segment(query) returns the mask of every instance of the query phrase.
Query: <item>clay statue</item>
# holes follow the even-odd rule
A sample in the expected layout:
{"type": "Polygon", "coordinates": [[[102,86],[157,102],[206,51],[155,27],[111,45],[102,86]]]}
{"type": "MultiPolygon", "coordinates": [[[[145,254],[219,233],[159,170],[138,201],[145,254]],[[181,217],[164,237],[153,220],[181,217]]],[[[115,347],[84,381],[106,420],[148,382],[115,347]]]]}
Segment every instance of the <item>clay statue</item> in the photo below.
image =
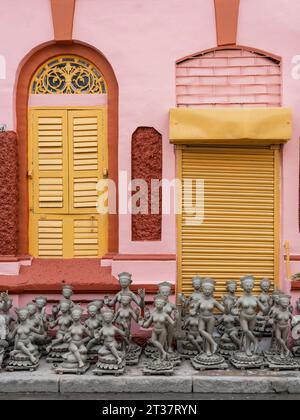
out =
{"type": "Polygon", "coordinates": [[[195,356],[203,351],[203,339],[199,331],[199,320],[197,312],[197,305],[195,301],[189,305],[189,313],[186,317],[183,324],[183,328],[185,331],[185,338],[182,342],[180,352],[181,356],[188,359],[195,356]]]}
{"type": "Polygon", "coordinates": [[[113,325],[114,314],[112,310],[108,308],[102,309],[103,325],[100,330],[95,332],[95,337],[98,341],[103,340],[103,343],[100,348],[98,354],[98,360],[96,368],[93,372],[96,375],[110,374],[119,375],[123,374],[125,371],[125,351],[118,351],[118,344],[116,338],[117,334],[122,337],[125,342],[129,345],[129,342],[124,331],[120,329],[113,325]]]}
{"type": "Polygon", "coordinates": [[[8,332],[7,328],[6,321],[5,317],[2,315],[0,315],[0,371],[2,368],[6,350],[7,349],[9,344],[8,341],[8,332]]]}
{"type": "Polygon", "coordinates": [[[237,368],[243,369],[263,367],[265,364],[264,359],[258,353],[258,341],[254,334],[254,329],[256,325],[257,313],[259,310],[264,311],[265,307],[252,293],[254,288],[255,282],[254,277],[249,275],[241,279],[241,287],[245,293],[238,300],[236,305],[240,312],[240,324],[242,331],[242,336],[241,349],[232,356],[231,363],[237,368]]]}
{"type": "Polygon", "coordinates": [[[130,286],[132,283],[132,275],[129,273],[125,272],[118,274],[119,282],[121,287],[121,291],[116,294],[113,299],[109,300],[108,297],[105,297],[104,302],[107,306],[114,307],[115,305],[120,303],[121,297],[123,293],[129,293],[132,297],[133,302],[142,309],[144,308],[145,304],[144,305],[145,295],[145,290],[143,289],[139,289],[138,292],[139,298],[137,297],[135,293],[130,290],[130,286]]]}
{"type": "Polygon", "coordinates": [[[267,337],[272,335],[272,326],[269,321],[269,317],[273,302],[272,298],[270,294],[271,283],[269,279],[263,279],[260,284],[261,294],[257,297],[263,306],[265,310],[260,310],[257,315],[257,320],[255,329],[255,333],[260,336],[267,337]]]}
{"type": "Polygon", "coordinates": [[[18,322],[12,334],[12,338],[14,339],[14,349],[10,353],[10,357],[6,368],[8,371],[21,370],[27,370],[34,371],[38,367],[39,363],[39,356],[38,347],[33,345],[31,341],[31,333],[39,334],[40,330],[35,328],[32,323],[29,319],[29,312],[27,308],[22,308],[20,309],[15,309],[18,316],[18,322]]]}
{"type": "Polygon", "coordinates": [[[52,362],[57,363],[63,361],[63,354],[68,350],[68,346],[65,341],[65,336],[73,322],[70,312],[71,304],[70,300],[62,300],[60,303],[60,314],[57,319],[50,323],[50,328],[53,329],[56,327],[58,327],[56,334],[56,338],[52,342],[46,349],[49,354],[47,358],[47,362],[51,363],[52,362]]]}
{"type": "Polygon", "coordinates": [[[79,306],[74,305],[71,310],[72,324],[69,328],[64,337],[64,341],[68,344],[68,352],[63,355],[63,363],[56,368],[55,372],[59,374],[67,373],[72,374],[82,374],[86,372],[89,368],[89,364],[87,360],[87,350],[84,344],[84,336],[88,333],[86,328],[81,322],[82,315],[84,310],[79,306]]]}
{"type": "Polygon", "coordinates": [[[241,342],[239,336],[239,326],[237,321],[237,317],[233,315],[232,310],[232,298],[229,296],[224,296],[222,300],[224,307],[224,313],[219,320],[223,327],[223,333],[220,339],[219,346],[219,351],[221,355],[225,357],[229,357],[233,355],[233,353],[239,349],[241,345],[241,342]]]}
{"type": "Polygon", "coordinates": [[[97,308],[97,318],[99,321],[102,326],[102,324],[103,320],[101,311],[104,306],[104,301],[102,300],[95,300],[89,303],[92,304],[96,306],[97,308]]]}
{"type": "Polygon", "coordinates": [[[131,306],[132,300],[132,294],[124,292],[121,297],[119,306],[114,316],[113,322],[125,333],[127,339],[130,344],[126,352],[126,365],[137,365],[143,348],[132,342],[131,337],[132,320],[134,320],[137,324],[140,316],[140,309],[138,308],[134,311],[131,306]]]}
{"type": "Polygon", "coordinates": [[[179,318],[179,314],[178,311],[177,306],[170,301],[170,297],[172,294],[172,286],[171,284],[167,282],[162,282],[164,283],[159,284],[159,295],[165,299],[164,312],[166,313],[175,320],[175,324],[168,323],[167,326],[167,335],[168,353],[174,353],[173,345],[173,341],[175,337],[175,330],[176,324],[179,318]]]}
{"type": "Polygon", "coordinates": [[[70,303],[70,312],[71,310],[75,304],[72,300],[73,292],[73,287],[70,285],[65,284],[62,288],[62,299],[59,304],[54,304],[52,307],[52,315],[51,320],[52,322],[56,320],[59,315],[61,310],[60,306],[62,301],[69,301],[70,303]]]}
{"type": "Polygon", "coordinates": [[[99,307],[96,302],[90,302],[87,307],[88,317],[84,324],[86,328],[88,336],[85,340],[88,353],[88,358],[90,362],[97,362],[98,351],[100,346],[100,342],[95,338],[95,331],[102,327],[103,320],[101,315],[101,320],[98,315],[99,307]]]}
{"type": "Polygon", "coordinates": [[[169,375],[174,373],[174,365],[172,361],[167,359],[170,359],[168,336],[168,326],[170,325],[174,327],[175,321],[165,310],[166,300],[165,296],[157,295],[154,300],[154,310],[147,315],[146,319],[140,318],[139,323],[142,327],[147,329],[153,326],[152,335],[148,342],[158,350],[157,357],[147,362],[143,370],[144,374],[149,375],[169,375]]]}
{"type": "Polygon", "coordinates": [[[29,312],[29,321],[32,323],[33,327],[39,330],[39,334],[31,332],[31,342],[39,347],[39,351],[44,354],[47,354],[46,347],[51,341],[50,337],[48,335],[48,322],[46,319],[46,315],[42,316],[38,311],[37,304],[31,302],[27,304],[27,308],[29,312]]]}
{"type": "MultiPolygon", "coordinates": [[[[238,299],[236,295],[237,289],[237,282],[233,280],[231,280],[226,282],[226,288],[227,294],[222,297],[222,303],[225,307],[224,303],[226,299],[226,304],[227,308],[231,314],[237,318],[238,318],[239,314],[238,310],[235,305],[236,305],[237,299],[238,299]]],[[[220,318],[217,327],[219,334],[222,335],[224,334],[224,328],[223,319],[225,318],[220,318]]]]}
{"type": "Polygon", "coordinates": [[[0,294],[0,315],[4,316],[5,319],[8,332],[12,332],[14,325],[16,321],[15,317],[10,312],[13,305],[13,301],[9,296],[7,293],[4,292],[0,294]]]}
{"type": "Polygon", "coordinates": [[[275,337],[277,345],[277,354],[267,354],[266,356],[269,363],[269,368],[277,370],[298,370],[300,366],[300,363],[293,358],[291,353],[288,347],[288,339],[291,325],[292,315],[290,311],[291,301],[291,297],[289,296],[281,295],[278,302],[279,308],[274,317],[274,323],[275,337]]]}
{"type": "Polygon", "coordinates": [[[292,332],[293,346],[292,351],[295,357],[300,357],[300,299],[298,299],[296,303],[297,316],[295,314],[292,320],[292,332]]]}
{"type": "Polygon", "coordinates": [[[223,313],[225,308],[214,298],[214,280],[208,278],[202,281],[203,300],[199,301],[196,307],[197,312],[200,314],[199,321],[199,331],[204,341],[204,353],[198,355],[192,359],[192,364],[197,370],[216,369],[225,369],[229,366],[225,363],[225,359],[221,356],[216,354],[218,346],[213,336],[216,323],[216,320],[214,314],[214,310],[217,309],[223,313]]]}
{"type": "Polygon", "coordinates": [[[180,293],[178,296],[181,303],[183,307],[183,310],[182,315],[184,316],[188,314],[189,312],[189,306],[194,303],[196,303],[200,300],[202,299],[203,295],[201,290],[203,278],[199,277],[200,276],[196,276],[192,278],[192,284],[194,291],[187,299],[184,294],[180,293]]]}

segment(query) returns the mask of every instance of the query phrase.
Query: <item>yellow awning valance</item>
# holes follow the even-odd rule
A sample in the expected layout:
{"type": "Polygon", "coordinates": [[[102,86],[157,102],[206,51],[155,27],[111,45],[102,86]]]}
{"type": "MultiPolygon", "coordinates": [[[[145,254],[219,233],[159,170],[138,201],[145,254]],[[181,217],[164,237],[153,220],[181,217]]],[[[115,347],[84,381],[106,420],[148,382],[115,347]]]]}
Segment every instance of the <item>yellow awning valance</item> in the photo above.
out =
{"type": "Polygon", "coordinates": [[[219,108],[203,109],[181,108],[175,108],[170,110],[170,141],[172,144],[205,145],[257,145],[266,146],[286,143],[292,137],[292,111],[288,108],[253,108],[249,109],[241,108],[219,108]]]}

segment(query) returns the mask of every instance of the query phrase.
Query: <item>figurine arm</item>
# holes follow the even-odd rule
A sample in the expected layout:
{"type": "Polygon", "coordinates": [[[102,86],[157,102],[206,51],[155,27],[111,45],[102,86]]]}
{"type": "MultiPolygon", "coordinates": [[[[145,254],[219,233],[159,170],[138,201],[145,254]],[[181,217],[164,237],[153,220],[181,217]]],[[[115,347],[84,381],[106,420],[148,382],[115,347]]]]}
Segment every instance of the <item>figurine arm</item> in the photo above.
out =
{"type": "Polygon", "coordinates": [[[176,321],[171,318],[168,314],[166,314],[166,318],[167,322],[173,326],[175,325],[176,321]]]}
{"type": "Polygon", "coordinates": [[[117,311],[114,315],[112,322],[113,323],[115,323],[119,317],[120,313],[120,312],[118,309],[117,311]]]}
{"type": "Polygon", "coordinates": [[[146,320],[142,319],[140,320],[141,322],[140,324],[142,327],[147,329],[148,328],[152,325],[153,321],[153,317],[152,315],[146,320]]]}
{"type": "Polygon", "coordinates": [[[39,335],[41,335],[41,331],[40,328],[36,328],[32,326],[31,328],[30,326],[30,331],[35,333],[39,335]]]}
{"type": "Polygon", "coordinates": [[[219,309],[220,312],[224,313],[225,311],[225,310],[224,306],[217,301],[215,301],[215,306],[218,310],[219,309]]]}
{"type": "Polygon", "coordinates": [[[257,304],[261,311],[264,313],[266,309],[265,305],[263,305],[263,304],[258,298],[257,300],[257,304]]]}

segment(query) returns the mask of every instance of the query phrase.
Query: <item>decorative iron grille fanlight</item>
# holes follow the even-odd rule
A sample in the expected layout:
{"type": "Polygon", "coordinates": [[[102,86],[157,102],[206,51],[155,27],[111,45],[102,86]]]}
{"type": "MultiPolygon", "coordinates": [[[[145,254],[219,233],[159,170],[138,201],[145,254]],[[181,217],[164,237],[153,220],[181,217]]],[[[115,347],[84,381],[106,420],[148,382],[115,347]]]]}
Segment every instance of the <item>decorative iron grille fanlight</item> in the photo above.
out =
{"type": "Polygon", "coordinates": [[[107,93],[107,87],[104,78],[98,69],[90,62],[80,57],[74,56],[61,56],[52,59],[43,64],[38,70],[35,75],[30,90],[32,94],[103,94],[107,93]]]}

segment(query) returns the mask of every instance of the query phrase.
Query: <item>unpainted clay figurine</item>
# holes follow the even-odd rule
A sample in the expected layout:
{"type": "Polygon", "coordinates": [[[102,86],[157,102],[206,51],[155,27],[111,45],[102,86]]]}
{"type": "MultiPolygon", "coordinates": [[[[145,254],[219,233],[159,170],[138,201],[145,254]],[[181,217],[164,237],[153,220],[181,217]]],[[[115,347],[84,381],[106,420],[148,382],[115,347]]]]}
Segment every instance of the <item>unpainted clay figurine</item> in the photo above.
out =
{"type": "Polygon", "coordinates": [[[183,307],[183,316],[188,315],[189,311],[189,306],[197,302],[202,299],[203,295],[201,290],[203,278],[198,276],[196,276],[192,278],[192,284],[194,291],[187,299],[183,293],[180,293],[178,296],[181,303],[183,307]]]}
{"type": "Polygon", "coordinates": [[[233,315],[232,310],[232,300],[230,296],[224,296],[222,300],[224,307],[224,313],[221,317],[219,321],[223,326],[223,333],[220,339],[219,348],[220,354],[225,357],[229,357],[233,355],[233,353],[239,349],[241,345],[239,334],[239,327],[237,323],[237,318],[233,315]]]}
{"type": "Polygon", "coordinates": [[[174,373],[174,365],[170,358],[168,338],[168,325],[175,326],[175,320],[164,310],[166,302],[165,296],[157,295],[154,300],[154,310],[147,315],[147,319],[140,319],[139,323],[142,327],[147,329],[153,326],[151,337],[148,342],[158,350],[157,357],[147,362],[142,372],[147,375],[169,375],[174,373]]]}
{"type": "Polygon", "coordinates": [[[131,306],[132,300],[132,294],[124,292],[121,297],[119,306],[114,316],[113,322],[124,332],[129,343],[130,343],[128,349],[126,349],[126,365],[137,365],[143,348],[132,342],[131,336],[132,320],[138,323],[141,311],[138,307],[135,311],[131,306]]]}
{"type": "Polygon", "coordinates": [[[265,363],[264,359],[258,353],[258,341],[254,333],[255,325],[256,327],[257,314],[259,310],[264,310],[264,305],[253,295],[253,291],[255,283],[254,277],[249,275],[241,279],[241,287],[245,293],[238,299],[236,306],[240,311],[240,324],[242,332],[241,350],[235,353],[231,359],[231,363],[237,368],[244,369],[264,367],[265,363]]]}
{"type": "Polygon", "coordinates": [[[29,314],[29,321],[36,330],[39,330],[39,334],[32,332],[31,335],[31,342],[39,347],[39,351],[42,353],[46,353],[46,347],[51,341],[50,337],[48,337],[48,322],[44,320],[38,312],[37,305],[33,302],[27,303],[27,307],[29,314]],[[45,329],[45,324],[47,324],[47,326],[45,329]]]}
{"type": "Polygon", "coordinates": [[[267,337],[272,336],[272,326],[269,321],[269,317],[273,302],[272,298],[270,294],[271,282],[270,280],[265,278],[261,281],[260,285],[261,293],[258,297],[259,300],[263,306],[265,310],[260,310],[257,315],[257,321],[255,329],[255,333],[260,336],[267,337]]]}
{"type": "Polygon", "coordinates": [[[81,320],[83,312],[83,309],[79,306],[74,305],[71,310],[72,323],[64,337],[64,341],[68,344],[68,352],[63,355],[63,363],[56,368],[55,372],[59,374],[67,373],[72,374],[82,374],[86,372],[89,368],[89,364],[87,360],[87,350],[84,344],[84,336],[88,333],[86,327],[82,324],[81,320]]]}
{"type": "Polygon", "coordinates": [[[190,359],[191,357],[195,357],[198,354],[203,352],[203,339],[199,331],[199,318],[197,312],[197,304],[195,301],[189,304],[189,312],[184,321],[183,328],[185,331],[185,339],[182,343],[182,348],[180,352],[182,357],[190,359]]]}
{"type": "Polygon", "coordinates": [[[298,370],[300,366],[300,363],[294,359],[288,347],[288,339],[291,325],[292,315],[290,311],[291,301],[291,297],[282,295],[279,299],[279,309],[276,313],[274,320],[275,337],[277,344],[277,354],[269,354],[266,356],[269,363],[269,368],[277,370],[298,370]]]}
{"type": "Polygon", "coordinates": [[[299,357],[300,357],[300,299],[298,299],[296,303],[296,306],[297,314],[293,316],[292,323],[292,332],[293,346],[292,351],[294,356],[299,357]]]}
{"type": "Polygon", "coordinates": [[[6,321],[5,317],[2,315],[0,315],[0,371],[2,368],[6,350],[7,349],[9,344],[8,341],[8,332],[7,328],[6,321]]]}
{"type": "Polygon", "coordinates": [[[100,343],[95,337],[95,333],[98,329],[102,327],[103,319],[99,317],[99,308],[97,303],[91,301],[87,307],[88,317],[85,322],[85,326],[88,334],[88,336],[85,340],[88,353],[88,358],[90,362],[97,362],[98,351],[100,347],[100,343]]]}
{"type": "MultiPolygon", "coordinates": [[[[226,282],[226,288],[227,294],[222,297],[222,303],[225,307],[224,303],[226,299],[226,305],[230,313],[231,314],[238,319],[239,314],[238,310],[235,305],[238,299],[236,295],[237,289],[237,282],[233,280],[230,280],[226,282]]],[[[217,327],[219,334],[222,335],[224,334],[224,325],[222,321],[224,319],[220,317],[217,327]]]]}
{"type": "Polygon", "coordinates": [[[47,348],[47,351],[49,354],[46,360],[49,363],[53,362],[58,363],[63,361],[63,354],[68,350],[68,346],[65,340],[65,336],[73,322],[73,320],[70,312],[71,308],[71,304],[70,300],[62,300],[60,303],[60,314],[57,319],[50,323],[50,328],[53,329],[58,327],[56,334],[56,338],[52,342],[47,348]]]}
{"type": "Polygon", "coordinates": [[[216,369],[226,369],[228,366],[222,356],[216,354],[218,347],[213,335],[215,330],[216,320],[214,314],[214,310],[217,309],[223,313],[225,308],[214,298],[215,283],[213,279],[208,278],[203,281],[202,285],[203,299],[199,301],[197,310],[200,314],[199,319],[199,331],[204,341],[204,353],[199,355],[192,359],[192,364],[197,370],[216,369]]]}
{"type": "Polygon", "coordinates": [[[107,298],[109,297],[105,297],[104,302],[107,306],[114,307],[115,305],[120,303],[121,297],[123,293],[129,293],[132,297],[133,302],[142,309],[144,308],[145,293],[145,289],[139,289],[138,292],[139,298],[137,297],[135,293],[130,290],[130,286],[132,283],[132,275],[129,273],[125,272],[118,274],[119,282],[119,283],[121,287],[121,291],[116,294],[111,301],[107,298]]]}
{"type": "Polygon", "coordinates": [[[15,309],[18,316],[18,322],[16,327],[12,334],[12,338],[14,339],[14,349],[10,353],[10,357],[6,368],[8,371],[21,370],[27,370],[34,371],[38,367],[39,363],[39,354],[38,347],[33,345],[31,341],[31,333],[39,334],[39,330],[34,327],[29,319],[29,312],[27,308],[22,308],[20,309],[15,309]]]}
{"type": "Polygon", "coordinates": [[[125,371],[125,367],[126,363],[125,358],[125,352],[118,350],[118,344],[116,338],[117,335],[121,336],[125,342],[129,345],[125,332],[113,325],[114,314],[112,310],[108,308],[102,309],[103,325],[100,330],[95,332],[95,338],[98,340],[103,340],[103,343],[100,348],[98,354],[98,361],[96,367],[96,369],[92,371],[96,375],[110,374],[117,375],[122,375],[125,371]]]}

